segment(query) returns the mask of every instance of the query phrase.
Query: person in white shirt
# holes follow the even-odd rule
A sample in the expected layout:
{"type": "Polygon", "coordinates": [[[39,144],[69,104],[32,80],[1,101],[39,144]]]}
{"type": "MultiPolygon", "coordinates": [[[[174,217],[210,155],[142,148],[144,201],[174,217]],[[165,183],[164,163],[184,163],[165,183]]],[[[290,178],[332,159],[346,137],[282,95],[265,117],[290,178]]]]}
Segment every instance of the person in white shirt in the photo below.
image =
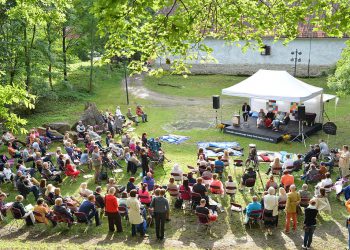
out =
{"type": "Polygon", "coordinates": [[[237,189],[237,185],[235,181],[233,180],[232,176],[228,176],[228,179],[225,184],[225,190],[226,194],[230,195],[233,200],[234,200],[237,189]]]}
{"type": "Polygon", "coordinates": [[[95,142],[100,148],[102,148],[101,141],[100,143],[101,139],[101,136],[97,134],[97,133],[93,131],[93,127],[91,126],[90,125],[87,131],[89,136],[90,136],[91,140],[95,142]]]}
{"type": "Polygon", "coordinates": [[[12,181],[14,185],[14,187],[16,187],[15,178],[15,174],[12,172],[11,167],[9,163],[5,163],[5,167],[3,171],[3,174],[6,181],[12,181]]]}
{"type": "Polygon", "coordinates": [[[175,181],[182,181],[183,176],[183,172],[180,168],[179,164],[175,163],[171,172],[172,173],[170,174],[174,177],[175,181]],[[175,176],[173,175],[172,174],[175,174],[175,176]]]}
{"type": "Polygon", "coordinates": [[[329,156],[330,155],[330,151],[328,146],[325,141],[321,139],[319,144],[320,150],[319,159],[321,159],[326,156],[329,156]]]}
{"type": "Polygon", "coordinates": [[[119,117],[123,117],[122,113],[119,106],[117,106],[115,114],[115,116],[119,117]]]}
{"type": "Polygon", "coordinates": [[[81,122],[83,121],[79,121],[76,127],[76,131],[79,133],[80,137],[84,138],[85,137],[85,133],[84,135],[86,129],[83,123],[81,122]]]}
{"type": "Polygon", "coordinates": [[[121,146],[117,146],[114,141],[114,139],[111,139],[109,146],[110,147],[112,152],[116,155],[119,160],[123,159],[124,155],[124,150],[121,146]]]}
{"type": "Polygon", "coordinates": [[[267,230],[266,234],[272,235],[272,228],[276,226],[277,224],[278,208],[279,200],[278,198],[275,194],[275,190],[273,187],[269,187],[268,192],[268,194],[264,196],[263,200],[264,204],[264,219],[265,217],[264,223],[267,230]]]}
{"type": "Polygon", "coordinates": [[[87,184],[88,183],[84,182],[82,183],[81,183],[79,191],[80,195],[86,198],[87,197],[92,194],[93,194],[93,191],[92,191],[87,188],[87,184]]]}
{"type": "Polygon", "coordinates": [[[288,170],[290,166],[292,170],[294,167],[294,161],[292,160],[290,155],[288,154],[287,153],[286,158],[282,166],[282,171],[286,170],[288,167],[288,170]]]}
{"type": "Polygon", "coordinates": [[[333,184],[333,182],[331,178],[331,174],[328,172],[325,174],[326,178],[320,181],[315,187],[315,196],[319,195],[320,193],[320,188],[324,188],[326,192],[327,193],[331,192],[332,187],[331,187],[333,184]]]}

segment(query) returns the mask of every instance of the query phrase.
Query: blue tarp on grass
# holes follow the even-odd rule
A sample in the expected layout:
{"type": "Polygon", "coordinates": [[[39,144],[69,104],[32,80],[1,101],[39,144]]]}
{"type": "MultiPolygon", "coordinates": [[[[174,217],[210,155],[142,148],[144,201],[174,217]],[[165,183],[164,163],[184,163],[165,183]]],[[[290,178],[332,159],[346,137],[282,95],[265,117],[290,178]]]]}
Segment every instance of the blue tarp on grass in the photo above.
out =
{"type": "Polygon", "coordinates": [[[164,142],[167,142],[173,144],[178,144],[182,143],[190,138],[191,137],[177,135],[169,134],[170,135],[165,135],[160,137],[160,140],[164,142]]]}

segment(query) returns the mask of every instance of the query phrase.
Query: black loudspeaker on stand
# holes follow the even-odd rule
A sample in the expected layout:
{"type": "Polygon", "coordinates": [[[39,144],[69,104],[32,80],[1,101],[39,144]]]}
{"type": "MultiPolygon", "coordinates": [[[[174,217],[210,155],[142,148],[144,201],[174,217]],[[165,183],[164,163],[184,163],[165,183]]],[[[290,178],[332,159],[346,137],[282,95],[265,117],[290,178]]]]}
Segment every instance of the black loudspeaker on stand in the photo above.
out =
{"type": "Polygon", "coordinates": [[[297,117],[298,115],[298,120],[300,121],[304,121],[306,117],[305,110],[305,106],[303,106],[299,105],[298,108],[297,113],[298,111],[297,117]]]}
{"type": "Polygon", "coordinates": [[[213,105],[213,109],[215,109],[216,113],[216,127],[218,124],[218,119],[217,110],[220,109],[220,96],[218,95],[213,95],[212,97],[213,105]]]}
{"type": "Polygon", "coordinates": [[[297,119],[299,123],[298,135],[291,141],[298,141],[304,144],[305,148],[306,147],[306,143],[305,141],[308,137],[304,132],[304,122],[306,118],[305,110],[305,106],[301,105],[299,105],[297,111],[297,119]]]}

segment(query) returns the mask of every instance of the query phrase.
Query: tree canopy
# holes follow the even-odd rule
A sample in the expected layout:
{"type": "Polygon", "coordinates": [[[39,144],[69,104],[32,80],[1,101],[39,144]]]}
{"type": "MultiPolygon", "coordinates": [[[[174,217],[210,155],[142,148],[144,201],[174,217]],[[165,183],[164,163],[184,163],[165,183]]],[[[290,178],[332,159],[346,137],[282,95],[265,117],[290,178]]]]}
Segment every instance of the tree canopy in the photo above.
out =
{"type": "Polygon", "coordinates": [[[210,0],[101,0],[94,3],[94,12],[99,20],[98,26],[100,34],[108,37],[106,59],[115,56],[125,56],[131,59],[136,53],[141,53],[141,58],[130,63],[129,67],[136,73],[149,70],[144,64],[149,60],[154,60],[158,58],[167,58],[166,63],[171,63],[171,67],[174,72],[185,74],[189,72],[189,60],[213,60],[210,55],[212,49],[201,42],[208,37],[220,38],[229,42],[246,41],[245,48],[251,45],[253,40],[258,46],[262,45],[262,38],[268,36],[277,39],[283,39],[287,42],[295,38],[298,34],[298,25],[302,23],[311,25],[314,30],[323,30],[327,35],[340,37],[349,31],[350,5],[349,0],[210,0]],[[169,56],[175,56],[173,60],[169,62],[169,56]]]}

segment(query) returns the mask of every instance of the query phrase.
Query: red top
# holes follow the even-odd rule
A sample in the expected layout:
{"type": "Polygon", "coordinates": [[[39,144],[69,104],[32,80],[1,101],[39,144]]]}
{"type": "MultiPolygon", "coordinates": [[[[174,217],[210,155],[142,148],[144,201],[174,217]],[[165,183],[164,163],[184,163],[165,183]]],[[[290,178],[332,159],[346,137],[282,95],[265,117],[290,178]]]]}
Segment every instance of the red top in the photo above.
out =
{"type": "Polygon", "coordinates": [[[144,191],[144,193],[142,189],[141,188],[138,192],[140,202],[144,204],[148,204],[151,203],[152,199],[148,191],[144,191]]]}
{"type": "Polygon", "coordinates": [[[137,109],[136,107],[136,113],[139,117],[140,116],[144,113],[142,109],[138,107],[137,109]]]}
{"type": "Polygon", "coordinates": [[[110,194],[107,194],[105,197],[105,212],[114,213],[118,212],[118,203],[117,199],[114,195],[110,194]]]}

